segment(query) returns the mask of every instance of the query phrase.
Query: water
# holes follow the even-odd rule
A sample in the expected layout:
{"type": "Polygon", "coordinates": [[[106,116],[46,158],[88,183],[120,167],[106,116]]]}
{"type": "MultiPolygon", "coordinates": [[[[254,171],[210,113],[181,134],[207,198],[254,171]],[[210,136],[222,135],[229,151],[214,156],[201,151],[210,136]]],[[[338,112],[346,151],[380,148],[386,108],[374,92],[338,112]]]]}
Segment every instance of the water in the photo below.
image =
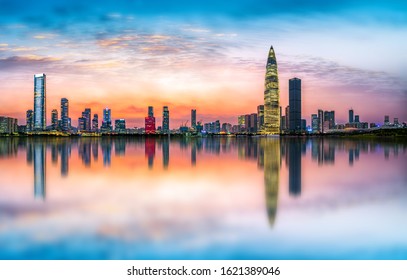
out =
{"type": "Polygon", "coordinates": [[[407,146],[406,142],[345,139],[230,138],[226,137],[189,139],[183,138],[116,138],[0,138],[0,259],[407,259],[407,146]]]}

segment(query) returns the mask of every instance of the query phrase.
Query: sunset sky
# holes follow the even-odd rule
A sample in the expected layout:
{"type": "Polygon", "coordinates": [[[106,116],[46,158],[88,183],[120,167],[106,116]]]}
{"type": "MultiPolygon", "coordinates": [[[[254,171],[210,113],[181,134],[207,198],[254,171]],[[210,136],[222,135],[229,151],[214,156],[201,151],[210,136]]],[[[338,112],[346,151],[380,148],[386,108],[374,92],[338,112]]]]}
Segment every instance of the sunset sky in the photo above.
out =
{"type": "Polygon", "coordinates": [[[238,115],[255,112],[258,105],[263,103],[265,65],[269,48],[272,44],[276,52],[280,81],[280,104],[283,108],[288,105],[288,79],[294,77],[302,78],[302,115],[309,125],[310,115],[319,109],[335,110],[337,123],[347,122],[348,109],[353,108],[362,121],[382,123],[384,116],[398,117],[400,122],[407,121],[407,1],[346,0],[340,1],[294,0],[188,1],[146,1],[46,0],[40,1],[0,0],[0,115],[19,118],[19,124],[25,124],[25,110],[33,108],[33,74],[47,73],[47,119],[50,124],[51,109],[57,108],[60,112],[60,99],[65,96],[70,102],[70,116],[75,127],[82,111],[88,106],[101,117],[103,107],[112,108],[112,119],[125,118],[128,127],[143,126],[148,104],[152,105],[159,125],[161,125],[162,106],[167,105],[170,111],[170,127],[175,128],[190,118],[190,108],[197,108],[197,119],[206,122],[218,120],[236,124],[238,115]]]}

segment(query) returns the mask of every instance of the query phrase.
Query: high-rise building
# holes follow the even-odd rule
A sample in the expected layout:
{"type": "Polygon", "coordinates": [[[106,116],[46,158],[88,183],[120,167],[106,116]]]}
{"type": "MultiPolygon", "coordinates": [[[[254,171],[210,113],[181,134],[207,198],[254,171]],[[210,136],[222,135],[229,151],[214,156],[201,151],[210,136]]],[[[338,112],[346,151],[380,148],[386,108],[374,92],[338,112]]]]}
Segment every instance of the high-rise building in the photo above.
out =
{"type": "Polygon", "coordinates": [[[350,124],[354,122],[354,111],[355,110],[351,109],[349,111],[349,122],[350,124]]]}
{"type": "Polygon", "coordinates": [[[86,111],[82,112],[82,117],[85,118],[85,130],[87,131],[91,131],[92,127],[91,126],[91,109],[89,108],[85,108],[85,110],[86,111]]]}
{"type": "Polygon", "coordinates": [[[46,76],[43,72],[42,74],[35,74],[34,77],[34,130],[41,131],[46,129],[46,76]]]}
{"type": "Polygon", "coordinates": [[[148,117],[154,117],[153,106],[148,106],[148,117]]]}
{"type": "Polygon", "coordinates": [[[295,78],[293,78],[289,80],[289,130],[292,132],[297,132],[301,131],[301,79],[295,78]]]}
{"type": "Polygon", "coordinates": [[[356,123],[360,123],[359,115],[355,115],[354,122],[356,123]]]}
{"type": "Polygon", "coordinates": [[[326,129],[334,129],[335,127],[335,112],[333,111],[325,111],[324,114],[324,132],[325,130],[326,129]]]}
{"type": "Polygon", "coordinates": [[[257,130],[260,131],[264,124],[264,105],[261,105],[257,106],[257,130]]]}
{"type": "Polygon", "coordinates": [[[162,127],[162,132],[164,133],[168,133],[170,132],[169,125],[169,111],[168,106],[164,106],[163,108],[163,112],[162,127]]]}
{"type": "Polygon", "coordinates": [[[312,131],[313,133],[317,133],[319,130],[319,126],[318,115],[316,114],[312,114],[311,117],[311,121],[312,131]]]}
{"type": "Polygon", "coordinates": [[[289,119],[290,121],[289,116],[289,108],[291,107],[287,106],[286,105],[285,112],[285,118],[286,116],[285,121],[285,128],[288,132],[289,128],[289,119]]]}
{"type": "Polygon", "coordinates": [[[258,115],[256,113],[252,113],[250,116],[250,124],[251,124],[250,128],[250,132],[253,133],[257,133],[258,129],[257,124],[258,126],[258,115]]]}
{"type": "Polygon", "coordinates": [[[57,109],[53,109],[51,113],[51,118],[52,130],[57,130],[58,128],[58,113],[57,109]]]}
{"type": "Polygon", "coordinates": [[[323,133],[324,131],[323,127],[324,121],[324,111],[320,109],[318,109],[318,131],[319,133],[323,133]]]}
{"type": "Polygon", "coordinates": [[[94,132],[98,132],[99,128],[98,123],[99,125],[98,118],[98,114],[94,114],[94,116],[92,120],[92,131],[94,132]]]}
{"type": "Polygon", "coordinates": [[[238,120],[239,132],[240,132],[244,131],[245,127],[245,115],[240,115],[239,117],[238,115],[238,120]]]}
{"type": "Polygon", "coordinates": [[[61,98],[61,130],[65,132],[69,131],[70,130],[69,109],[69,104],[68,99],[64,98],[61,98]]]}
{"type": "Polygon", "coordinates": [[[384,125],[389,125],[390,123],[389,119],[389,115],[385,115],[384,118],[384,125]]]}
{"type": "Polygon", "coordinates": [[[26,132],[30,132],[33,131],[33,124],[34,126],[33,120],[34,122],[33,115],[33,110],[27,110],[26,115],[26,132]]]}
{"type": "Polygon", "coordinates": [[[126,124],[125,119],[118,119],[116,120],[115,121],[115,131],[118,133],[126,133],[126,124]]]}
{"type": "Polygon", "coordinates": [[[246,114],[245,117],[245,124],[244,128],[245,132],[250,132],[251,128],[251,119],[250,114],[246,114]]]}
{"type": "Polygon", "coordinates": [[[191,123],[192,129],[196,130],[196,109],[191,109],[191,123]]]}
{"type": "Polygon", "coordinates": [[[265,83],[264,100],[264,124],[262,129],[262,133],[267,134],[280,134],[280,125],[279,102],[279,89],[278,76],[277,63],[275,53],[272,45],[269,51],[267,63],[266,68],[265,83]]]}
{"type": "Polygon", "coordinates": [[[101,129],[102,132],[108,132],[112,131],[111,113],[111,109],[107,108],[106,107],[103,111],[103,119],[101,129]]]}
{"type": "Polygon", "coordinates": [[[394,125],[399,125],[399,121],[398,118],[394,118],[394,125]]]}
{"type": "Polygon", "coordinates": [[[148,134],[154,134],[156,129],[155,124],[155,118],[150,116],[146,117],[145,118],[145,133],[148,134]]]}

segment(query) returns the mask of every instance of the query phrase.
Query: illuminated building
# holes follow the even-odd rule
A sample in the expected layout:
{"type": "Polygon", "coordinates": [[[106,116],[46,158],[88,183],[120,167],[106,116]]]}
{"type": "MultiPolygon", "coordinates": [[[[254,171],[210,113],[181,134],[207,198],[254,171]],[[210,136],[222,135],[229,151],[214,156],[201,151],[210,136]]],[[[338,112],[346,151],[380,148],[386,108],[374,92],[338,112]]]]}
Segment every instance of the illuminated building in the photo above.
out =
{"type": "Polygon", "coordinates": [[[169,113],[168,106],[164,106],[163,108],[163,112],[162,127],[162,132],[164,133],[168,133],[170,132],[169,125],[169,113]]]}
{"type": "Polygon", "coordinates": [[[38,131],[42,131],[46,129],[46,76],[43,72],[42,74],[38,74],[34,75],[34,130],[38,131]]]}
{"type": "Polygon", "coordinates": [[[18,120],[14,118],[0,116],[0,134],[9,134],[16,133],[18,130],[18,120]]]}
{"type": "Polygon", "coordinates": [[[360,123],[360,120],[359,115],[355,115],[354,122],[356,123],[360,123]]]}
{"type": "Polygon", "coordinates": [[[148,106],[148,117],[154,117],[153,108],[153,106],[148,106]]]}
{"type": "Polygon", "coordinates": [[[297,132],[301,131],[301,79],[295,78],[293,78],[289,80],[289,128],[290,132],[297,132]]]}
{"type": "Polygon", "coordinates": [[[98,132],[99,127],[98,124],[98,114],[94,114],[94,116],[92,120],[92,131],[97,132],[98,132]]]}
{"type": "Polygon", "coordinates": [[[312,114],[311,117],[311,121],[312,131],[313,133],[317,133],[319,130],[319,126],[318,115],[316,114],[312,114]]]}
{"type": "Polygon", "coordinates": [[[64,98],[61,98],[61,130],[65,132],[69,131],[70,129],[69,109],[69,104],[68,99],[64,98]]]}
{"type": "Polygon", "coordinates": [[[239,117],[238,115],[238,120],[239,132],[240,132],[244,131],[245,127],[245,115],[240,115],[239,117]]]}
{"type": "Polygon", "coordinates": [[[115,131],[118,133],[126,133],[126,124],[125,119],[117,119],[119,120],[115,120],[115,131]]]}
{"type": "Polygon", "coordinates": [[[51,113],[51,118],[52,130],[57,130],[58,128],[58,111],[55,109],[53,109],[51,113]]]}
{"type": "Polygon", "coordinates": [[[145,117],[145,133],[148,134],[154,134],[156,129],[155,126],[155,118],[153,117],[147,116],[149,117],[145,117]]]}
{"type": "Polygon", "coordinates": [[[264,105],[261,105],[257,106],[257,130],[260,130],[264,123],[264,105]]]}
{"type": "Polygon", "coordinates": [[[390,116],[386,115],[384,117],[384,125],[389,125],[390,124],[389,117],[390,116]]]}
{"type": "Polygon", "coordinates": [[[26,132],[30,132],[33,131],[33,110],[27,110],[26,115],[26,132]]]}
{"type": "Polygon", "coordinates": [[[192,129],[196,130],[196,109],[192,109],[191,112],[191,123],[192,129]]]}
{"type": "MultiPolygon", "coordinates": [[[[330,129],[334,129],[335,127],[335,111],[325,111],[324,114],[324,127],[330,129]]],[[[324,130],[325,132],[325,129],[324,130]]]]}
{"type": "Polygon", "coordinates": [[[89,108],[85,108],[85,110],[86,111],[82,112],[82,118],[86,119],[85,120],[85,128],[84,130],[89,132],[90,131],[92,130],[91,123],[91,109],[89,108]]]}
{"type": "Polygon", "coordinates": [[[264,101],[264,124],[262,130],[261,130],[263,134],[280,134],[280,125],[279,102],[279,88],[278,77],[277,64],[274,50],[272,46],[271,46],[268,57],[266,68],[265,82],[264,101]]]}
{"type": "Polygon", "coordinates": [[[106,107],[103,111],[103,119],[101,128],[101,132],[111,132],[112,130],[111,113],[111,109],[107,108],[106,107]]]}

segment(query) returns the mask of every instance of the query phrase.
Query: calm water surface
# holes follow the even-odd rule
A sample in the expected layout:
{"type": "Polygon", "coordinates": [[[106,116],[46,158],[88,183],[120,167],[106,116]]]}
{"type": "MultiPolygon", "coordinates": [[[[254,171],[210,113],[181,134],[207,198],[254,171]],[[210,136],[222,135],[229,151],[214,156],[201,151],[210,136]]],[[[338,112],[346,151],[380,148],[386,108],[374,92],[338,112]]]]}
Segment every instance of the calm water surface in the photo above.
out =
{"type": "Polygon", "coordinates": [[[407,144],[403,142],[362,140],[261,138],[204,138],[194,139],[118,138],[0,138],[0,259],[407,259],[407,144]]]}

